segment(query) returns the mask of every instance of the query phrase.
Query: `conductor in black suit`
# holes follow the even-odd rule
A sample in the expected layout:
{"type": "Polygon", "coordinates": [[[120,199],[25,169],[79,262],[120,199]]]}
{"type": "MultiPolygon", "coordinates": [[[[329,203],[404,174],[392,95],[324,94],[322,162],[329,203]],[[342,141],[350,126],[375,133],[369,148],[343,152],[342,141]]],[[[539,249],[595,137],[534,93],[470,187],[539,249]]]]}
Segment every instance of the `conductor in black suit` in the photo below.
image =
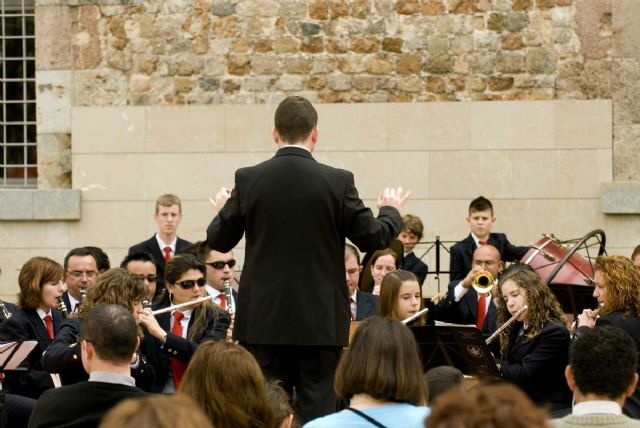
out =
{"type": "MultiPolygon", "coordinates": [[[[311,154],[318,140],[317,113],[309,101],[302,97],[290,96],[280,103],[275,114],[275,128],[272,134],[278,150],[273,158],[254,166],[237,170],[235,176],[235,186],[224,206],[206,230],[209,247],[224,253],[229,251],[246,235],[245,259],[235,321],[234,337],[253,353],[267,377],[281,379],[289,392],[295,387],[299,414],[303,422],[336,411],[336,400],[332,385],[335,371],[342,348],[347,345],[350,315],[343,260],[345,236],[365,252],[387,247],[402,229],[400,210],[407,198],[400,189],[387,189],[378,196],[379,215],[377,219],[360,199],[350,172],[319,164],[311,154]]],[[[214,205],[220,208],[229,194],[224,187],[216,197],[214,205]]]]}
{"type": "Polygon", "coordinates": [[[350,301],[350,309],[352,321],[360,321],[368,317],[377,315],[379,302],[378,296],[362,291],[358,289],[358,283],[360,274],[363,268],[360,264],[360,257],[357,249],[352,245],[347,243],[345,246],[345,262],[346,280],[350,301]]]}
{"type": "Polygon", "coordinates": [[[176,195],[170,194],[166,194],[160,196],[156,201],[154,219],[158,226],[158,231],[152,237],[129,248],[128,254],[137,253],[148,253],[152,254],[156,263],[157,273],[157,279],[154,301],[164,292],[165,286],[164,276],[166,263],[169,260],[191,243],[182,239],[177,236],[177,229],[182,220],[181,201],[176,195]]]}

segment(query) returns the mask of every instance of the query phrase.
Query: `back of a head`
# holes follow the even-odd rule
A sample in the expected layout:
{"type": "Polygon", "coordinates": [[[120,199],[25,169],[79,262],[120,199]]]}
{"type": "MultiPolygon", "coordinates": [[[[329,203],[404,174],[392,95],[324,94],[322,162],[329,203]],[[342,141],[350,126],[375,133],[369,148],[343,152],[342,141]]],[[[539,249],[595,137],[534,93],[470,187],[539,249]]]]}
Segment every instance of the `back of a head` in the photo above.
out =
{"type": "Polygon", "coordinates": [[[267,396],[277,424],[281,428],[287,419],[292,417],[293,415],[291,427],[294,428],[299,426],[296,420],[295,414],[291,404],[291,399],[287,393],[277,381],[268,381],[266,385],[267,392],[267,396]]]}
{"type": "Polygon", "coordinates": [[[422,379],[422,367],[413,333],[400,322],[380,317],[370,317],[361,322],[353,337],[349,347],[342,356],[336,372],[335,387],[337,394],[345,400],[349,400],[356,394],[367,394],[379,400],[395,402],[405,402],[416,405],[425,405],[427,396],[422,379]]]}
{"type": "Polygon", "coordinates": [[[310,101],[303,97],[299,96],[289,96],[282,101],[277,108],[274,120],[276,131],[283,143],[294,144],[305,140],[317,125],[318,117],[317,113],[310,101]]]}
{"type": "Polygon", "coordinates": [[[107,271],[99,276],[95,286],[88,290],[86,303],[82,307],[79,314],[80,318],[85,318],[87,313],[91,311],[93,307],[99,304],[115,304],[125,307],[129,312],[133,312],[135,304],[142,302],[147,297],[147,288],[142,279],[138,276],[122,268],[114,268],[107,271]]]}
{"type": "Polygon", "coordinates": [[[132,314],[125,308],[119,305],[111,304],[99,304],[86,314],[80,327],[80,337],[92,344],[96,354],[101,360],[110,362],[118,365],[129,364],[138,344],[137,326],[132,314]]]}
{"type": "Polygon", "coordinates": [[[577,388],[584,394],[594,394],[610,400],[614,400],[623,396],[632,381],[637,367],[638,353],[635,343],[629,334],[616,326],[603,326],[590,329],[572,343],[569,361],[577,388]]]}
{"type": "Polygon", "coordinates": [[[429,393],[429,401],[432,402],[440,395],[455,387],[459,386],[463,383],[464,379],[463,373],[457,368],[450,366],[438,366],[426,371],[425,376],[429,393]]]}
{"type": "Polygon", "coordinates": [[[490,211],[493,215],[493,206],[490,200],[482,196],[480,196],[471,201],[469,208],[469,214],[474,212],[485,211],[490,211]]]}
{"type": "Polygon", "coordinates": [[[153,395],[141,398],[125,400],[109,411],[100,424],[99,428],[170,428],[185,427],[212,428],[210,421],[193,400],[182,394],[174,395],[153,395]]]}
{"type": "Polygon", "coordinates": [[[478,385],[469,389],[461,387],[454,388],[441,395],[435,400],[431,402],[431,415],[427,418],[425,427],[433,428],[540,428],[551,427],[547,421],[548,415],[546,411],[535,406],[528,396],[515,385],[506,383],[496,383],[498,384],[478,385]]]}
{"type": "Polygon", "coordinates": [[[190,362],[181,383],[180,391],[195,400],[209,417],[214,426],[234,428],[247,427],[271,427],[274,423],[274,416],[268,401],[266,392],[265,379],[255,358],[242,346],[227,341],[205,341],[199,345],[190,362]]]}
{"type": "Polygon", "coordinates": [[[99,272],[103,272],[111,268],[110,260],[108,256],[101,248],[93,246],[86,246],[87,250],[91,253],[96,261],[97,268],[99,272]]]}

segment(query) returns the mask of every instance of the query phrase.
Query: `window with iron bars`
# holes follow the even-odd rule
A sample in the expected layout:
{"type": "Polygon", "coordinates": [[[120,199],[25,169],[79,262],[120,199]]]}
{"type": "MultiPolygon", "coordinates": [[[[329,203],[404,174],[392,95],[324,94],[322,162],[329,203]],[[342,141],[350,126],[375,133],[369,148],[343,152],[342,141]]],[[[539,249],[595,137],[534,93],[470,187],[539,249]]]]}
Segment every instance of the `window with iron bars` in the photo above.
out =
{"type": "Polygon", "coordinates": [[[36,99],[35,86],[35,42],[34,19],[34,0],[0,0],[0,61],[1,65],[0,84],[1,115],[0,120],[0,187],[36,187],[37,177],[36,99]]]}

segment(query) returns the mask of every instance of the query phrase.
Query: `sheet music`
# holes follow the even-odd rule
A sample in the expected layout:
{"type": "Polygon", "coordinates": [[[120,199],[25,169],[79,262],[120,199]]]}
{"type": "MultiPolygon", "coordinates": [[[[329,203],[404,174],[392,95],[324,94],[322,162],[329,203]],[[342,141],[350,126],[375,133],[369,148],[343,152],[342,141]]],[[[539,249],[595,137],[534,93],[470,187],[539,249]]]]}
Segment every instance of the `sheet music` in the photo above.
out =
{"type": "Polygon", "coordinates": [[[19,344],[19,349],[11,356],[13,351],[16,346],[18,346],[18,342],[11,342],[3,344],[0,344],[0,366],[4,366],[4,370],[14,370],[19,364],[23,362],[32,350],[34,349],[38,342],[34,340],[29,341],[25,341],[19,344]],[[7,360],[11,355],[10,361],[7,360]]]}

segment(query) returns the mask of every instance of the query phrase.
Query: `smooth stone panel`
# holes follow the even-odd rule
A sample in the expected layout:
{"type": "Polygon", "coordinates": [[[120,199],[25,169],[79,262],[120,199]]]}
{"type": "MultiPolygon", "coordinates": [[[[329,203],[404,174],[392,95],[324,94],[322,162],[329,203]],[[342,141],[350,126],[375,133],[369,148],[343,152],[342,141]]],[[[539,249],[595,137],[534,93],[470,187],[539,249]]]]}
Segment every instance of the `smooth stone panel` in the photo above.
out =
{"type": "Polygon", "coordinates": [[[73,124],[72,128],[73,142],[72,150],[74,154],[123,153],[136,153],[145,151],[146,107],[74,107],[72,111],[73,124]]]}
{"type": "Polygon", "coordinates": [[[589,148],[612,149],[612,132],[613,106],[611,100],[574,101],[570,100],[555,101],[555,148],[573,148],[580,149],[589,148]]]}
{"type": "Polygon", "coordinates": [[[257,152],[273,152],[277,149],[272,137],[272,131],[274,127],[274,114],[277,106],[273,105],[224,105],[225,119],[223,133],[224,131],[224,150],[232,152],[252,151],[257,152]]]}
{"type": "Polygon", "coordinates": [[[602,183],[602,211],[607,214],[640,214],[640,180],[633,182],[614,182],[602,183]]]}
{"type": "Polygon", "coordinates": [[[146,114],[146,142],[145,151],[150,153],[203,152],[209,152],[222,151],[225,147],[224,141],[225,137],[225,111],[224,106],[190,106],[189,108],[173,107],[149,107],[146,114]]]}

